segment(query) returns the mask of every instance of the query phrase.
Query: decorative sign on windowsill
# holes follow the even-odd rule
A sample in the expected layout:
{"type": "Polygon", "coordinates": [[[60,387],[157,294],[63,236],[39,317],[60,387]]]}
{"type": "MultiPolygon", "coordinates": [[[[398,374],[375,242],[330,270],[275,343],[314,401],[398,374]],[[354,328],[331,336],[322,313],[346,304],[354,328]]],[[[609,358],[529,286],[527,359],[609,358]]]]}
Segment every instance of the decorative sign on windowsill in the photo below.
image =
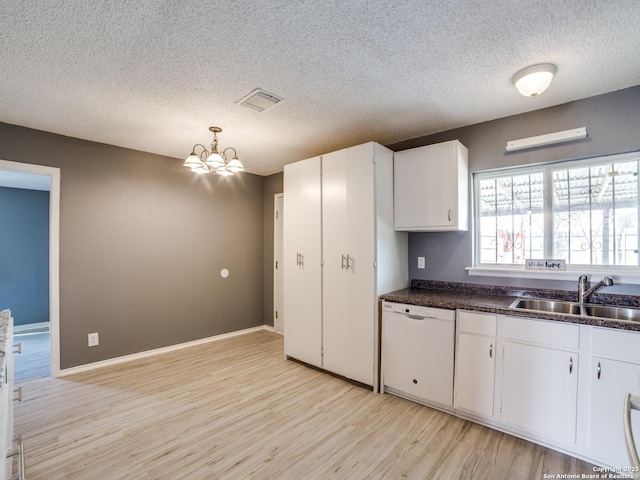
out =
{"type": "Polygon", "coordinates": [[[565,260],[561,259],[525,259],[525,268],[531,270],[559,270],[557,271],[565,270],[566,268],[565,260]]]}

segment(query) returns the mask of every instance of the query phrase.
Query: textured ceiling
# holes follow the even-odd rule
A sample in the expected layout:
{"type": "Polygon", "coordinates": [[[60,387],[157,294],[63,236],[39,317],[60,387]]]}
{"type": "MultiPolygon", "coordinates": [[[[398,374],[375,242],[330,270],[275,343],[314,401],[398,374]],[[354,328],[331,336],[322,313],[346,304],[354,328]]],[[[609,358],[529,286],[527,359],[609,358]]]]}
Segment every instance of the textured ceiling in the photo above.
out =
{"type": "Polygon", "coordinates": [[[249,172],[265,175],[281,171],[284,164],[371,140],[386,144],[609,92],[640,84],[640,2],[634,0],[452,0],[413,1],[351,0],[347,1],[289,0],[184,1],[180,0],[47,0],[3,0],[0,4],[0,121],[183,159],[195,143],[210,143],[209,125],[221,126],[220,146],[234,146],[249,172]],[[547,62],[556,64],[559,70],[549,90],[537,98],[520,97],[509,80],[521,67],[547,62]],[[256,112],[235,103],[258,86],[285,99],[267,111],[256,112]]]}

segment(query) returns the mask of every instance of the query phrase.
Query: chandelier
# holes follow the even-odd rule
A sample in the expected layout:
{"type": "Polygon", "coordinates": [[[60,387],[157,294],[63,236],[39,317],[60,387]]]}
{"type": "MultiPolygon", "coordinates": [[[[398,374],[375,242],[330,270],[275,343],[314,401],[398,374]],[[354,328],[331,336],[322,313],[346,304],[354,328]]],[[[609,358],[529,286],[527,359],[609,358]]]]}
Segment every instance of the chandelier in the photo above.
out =
{"type": "Polygon", "coordinates": [[[218,152],[218,144],[217,133],[223,132],[221,128],[213,126],[208,128],[213,134],[213,140],[210,147],[210,151],[205,148],[203,144],[197,144],[191,149],[193,150],[182,165],[199,174],[211,173],[226,176],[234,175],[234,173],[244,171],[244,167],[238,158],[236,150],[230,146],[221,151],[223,152],[218,152]],[[233,151],[233,157],[228,162],[226,152],[230,150],[233,151]],[[202,149],[199,154],[195,153],[198,146],[202,149]]]}

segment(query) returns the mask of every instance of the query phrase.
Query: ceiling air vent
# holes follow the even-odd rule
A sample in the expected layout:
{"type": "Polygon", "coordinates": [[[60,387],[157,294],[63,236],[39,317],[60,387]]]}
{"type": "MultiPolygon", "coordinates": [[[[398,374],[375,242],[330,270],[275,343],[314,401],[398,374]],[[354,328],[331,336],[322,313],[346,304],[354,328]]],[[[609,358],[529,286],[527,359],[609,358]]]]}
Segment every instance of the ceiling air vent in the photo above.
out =
{"type": "Polygon", "coordinates": [[[253,91],[238,101],[237,103],[254,110],[261,112],[278,103],[283,99],[257,88],[253,91]]]}

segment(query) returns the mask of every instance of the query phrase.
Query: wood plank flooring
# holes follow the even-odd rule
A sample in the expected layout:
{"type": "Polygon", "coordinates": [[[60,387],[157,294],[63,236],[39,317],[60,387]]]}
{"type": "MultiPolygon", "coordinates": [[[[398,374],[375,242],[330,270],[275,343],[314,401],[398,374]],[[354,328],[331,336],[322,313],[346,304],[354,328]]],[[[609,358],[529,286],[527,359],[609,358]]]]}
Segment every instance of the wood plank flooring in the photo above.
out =
{"type": "Polygon", "coordinates": [[[14,377],[15,383],[34,378],[51,376],[51,358],[50,335],[48,330],[43,332],[33,332],[13,335],[13,344],[21,343],[22,354],[14,354],[14,377]]]}
{"type": "Polygon", "coordinates": [[[60,379],[46,378],[23,381],[23,401],[15,406],[15,432],[23,436],[26,452],[26,475],[29,480],[214,479],[541,479],[544,473],[559,474],[593,473],[591,465],[562,454],[390,395],[380,395],[284,358],[282,337],[266,330],[60,379]]]}

